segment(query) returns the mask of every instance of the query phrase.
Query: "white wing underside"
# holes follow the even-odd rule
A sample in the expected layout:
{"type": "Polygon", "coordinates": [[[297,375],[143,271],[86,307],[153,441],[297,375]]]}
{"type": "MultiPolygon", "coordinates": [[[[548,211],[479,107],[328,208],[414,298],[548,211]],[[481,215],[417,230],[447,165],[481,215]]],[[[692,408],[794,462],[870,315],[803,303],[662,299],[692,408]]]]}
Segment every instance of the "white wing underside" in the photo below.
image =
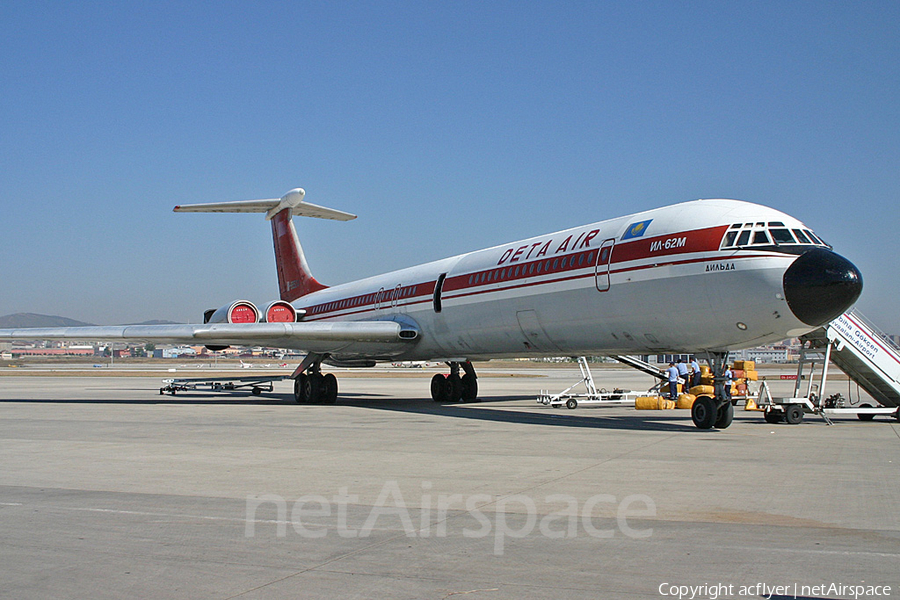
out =
{"type": "Polygon", "coordinates": [[[227,345],[254,345],[302,350],[322,354],[345,354],[373,356],[390,356],[402,353],[418,333],[392,321],[344,322],[175,325],[91,326],[83,327],[0,329],[0,340],[52,340],[153,342],[178,344],[227,345]]]}

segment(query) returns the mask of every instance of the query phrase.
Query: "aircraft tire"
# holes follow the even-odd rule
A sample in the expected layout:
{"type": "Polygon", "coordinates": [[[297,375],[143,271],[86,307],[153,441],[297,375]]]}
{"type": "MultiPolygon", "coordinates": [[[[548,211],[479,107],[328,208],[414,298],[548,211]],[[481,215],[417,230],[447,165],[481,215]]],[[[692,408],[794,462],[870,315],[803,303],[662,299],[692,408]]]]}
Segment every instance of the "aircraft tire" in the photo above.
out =
{"type": "Polygon", "coordinates": [[[462,375],[461,382],[461,397],[463,402],[473,402],[477,401],[478,387],[477,378],[469,373],[462,375]]]}
{"type": "Polygon", "coordinates": [[[714,426],[719,429],[724,429],[728,427],[732,424],[734,415],[734,407],[731,402],[727,402],[717,410],[717,418],[714,426]]]}
{"type": "Polygon", "coordinates": [[[700,396],[695,401],[692,407],[691,412],[692,420],[696,427],[700,429],[710,429],[714,426],[717,419],[718,413],[715,401],[710,396],[700,396]]]}
{"type": "MultiPolygon", "coordinates": [[[[861,421],[872,421],[876,415],[871,414],[857,414],[858,419],[861,421]]],[[[859,408],[873,408],[870,404],[862,404],[859,408]]]]}
{"type": "Polygon", "coordinates": [[[307,404],[306,387],[306,383],[307,375],[301,372],[294,380],[294,398],[296,403],[301,404],[307,404]]]}
{"type": "Polygon", "coordinates": [[[431,391],[432,399],[436,402],[447,402],[448,400],[446,392],[446,380],[447,376],[442,374],[435,374],[431,381],[431,391]]]}
{"type": "Polygon", "coordinates": [[[784,417],[786,423],[791,424],[798,424],[803,420],[804,412],[801,406],[797,404],[791,404],[785,408],[784,417]]]}
{"type": "Polygon", "coordinates": [[[305,394],[307,404],[317,404],[321,402],[322,396],[322,376],[318,373],[314,373],[307,376],[304,382],[304,396],[305,394]]]}
{"type": "Polygon", "coordinates": [[[463,387],[461,376],[452,374],[447,377],[447,386],[448,402],[458,402],[462,401],[463,387]]]}
{"type": "Polygon", "coordinates": [[[323,390],[322,403],[327,404],[335,404],[338,396],[338,382],[336,376],[331,373],[323,375],[322,384],[323,390]]]}

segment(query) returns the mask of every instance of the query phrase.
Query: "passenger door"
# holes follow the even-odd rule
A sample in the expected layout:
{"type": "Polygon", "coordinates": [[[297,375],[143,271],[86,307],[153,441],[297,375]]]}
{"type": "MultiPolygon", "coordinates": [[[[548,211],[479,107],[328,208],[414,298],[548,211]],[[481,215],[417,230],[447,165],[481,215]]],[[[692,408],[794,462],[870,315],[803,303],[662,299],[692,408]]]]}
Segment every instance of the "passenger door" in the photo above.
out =
{"type": "Polygon", "coordinates": [[[610,287],[610,266],[612,254],[615,243],[615,238],[611,238],[606,240],[602,243],[598,253],[597,261],[595,269],[595,281],[597,290],[601,292],[609,291],[610,287]]]}

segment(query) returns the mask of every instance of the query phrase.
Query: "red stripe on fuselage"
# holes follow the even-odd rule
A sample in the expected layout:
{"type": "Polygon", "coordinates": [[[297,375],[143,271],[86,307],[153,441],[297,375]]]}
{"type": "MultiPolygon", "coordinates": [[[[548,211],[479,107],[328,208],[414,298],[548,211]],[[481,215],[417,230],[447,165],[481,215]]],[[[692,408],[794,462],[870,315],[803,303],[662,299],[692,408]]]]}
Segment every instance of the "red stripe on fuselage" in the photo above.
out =
{"type": "Polygon", "coordinates": [[[719,249],[722,238],[728,226],[724,225],[715,227],[675,233],[617,243],[614,247],[612,258],[612,264],[644,259],[652,257],[715,251],[719,249]]]}
{"type": "MultiPolygon", "coordinates": [[[[442,290],[443,299],[452,299],[594,277],[597,254],[597,248],[524,262],[509,266],[499,266],[446,278],[442,290]],[[577,272],[581,273],[522,283],[514,283],[521,280],[577,272]],[[499,287],[482,287],[499,283],[512,284],[499,287]]],[[[717,251],[728,225],[719,226],[615,243],[610,262],[610,274],[638,271],[664,265],[682,265],[705,262],[717,262],[723,260],[721,256],[674,260],[679,255],[717,251]],[[613,268],[617,265],[657,257],[664,258],[665,262],[657,262],[613,268]]],[[[365,313],[374,309],[376,291],[307,307],[309,320],[365,313]]],[[[426,303],[433,294],[436,281],[405,286],[401,289],[414,288],[414,295],[397,299],[397,306],[426,303]]],[[[378,310],[390,308],[392,289],[383,291],[378,310]]],[[[755,258],[774,255],[751,254],[739,256],[729,254],[728,259],[755,258]]]]}

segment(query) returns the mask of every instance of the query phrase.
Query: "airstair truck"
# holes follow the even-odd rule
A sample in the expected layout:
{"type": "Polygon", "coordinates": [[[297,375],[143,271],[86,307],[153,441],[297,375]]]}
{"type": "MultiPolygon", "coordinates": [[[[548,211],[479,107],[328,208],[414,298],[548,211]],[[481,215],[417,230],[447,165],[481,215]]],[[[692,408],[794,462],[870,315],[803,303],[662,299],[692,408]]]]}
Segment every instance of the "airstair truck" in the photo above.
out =
{"type": "Polygon", "coordinates": [[[829,416],[856,415],[860,420],[869,421],[879,414],[900,418],[900,348],[857,311],[851,311],[842,315],[827,325],[801,337],[803,343],[793,398],[772,398],[765,381],[761,384],[758,405],[764,410],[767,422],[774,423],[782,422],[797,423],[801,421],[805,412],[820,414],[830,424],[829,416]],[[825,395],[829,363],[836,365],[873,398],[879,407],[865,401],[853,407],[839,394],[825,395]],[[810,367],[805,394],[801,389],[806,368],[810,367]],[[816,369],[819,364],[822,368],[817,375],[816,369]]]}

